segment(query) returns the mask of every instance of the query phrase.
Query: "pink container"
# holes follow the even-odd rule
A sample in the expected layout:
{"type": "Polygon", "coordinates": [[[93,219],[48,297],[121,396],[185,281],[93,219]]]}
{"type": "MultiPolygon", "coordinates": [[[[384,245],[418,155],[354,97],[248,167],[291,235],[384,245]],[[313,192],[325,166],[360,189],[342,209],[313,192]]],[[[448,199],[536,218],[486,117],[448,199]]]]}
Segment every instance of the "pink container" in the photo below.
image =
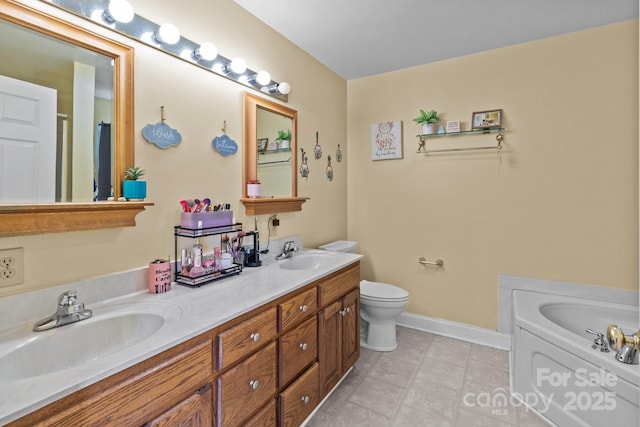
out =
{"type": "Polygon", "coordinates": [[[168,292],[171,288],[171,265],[169,261],[159,259],[149,263],[148,280],[148,289],[149,293],[161,293],[168,292]]]}

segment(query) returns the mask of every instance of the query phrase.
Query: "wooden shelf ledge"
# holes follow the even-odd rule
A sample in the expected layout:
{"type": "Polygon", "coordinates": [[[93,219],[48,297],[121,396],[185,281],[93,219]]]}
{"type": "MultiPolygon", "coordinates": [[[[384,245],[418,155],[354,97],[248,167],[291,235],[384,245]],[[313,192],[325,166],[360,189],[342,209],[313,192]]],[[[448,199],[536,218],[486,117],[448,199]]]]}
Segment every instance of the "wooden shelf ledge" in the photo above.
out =
{"type": "Polygon", "coordinates": [[[245,211],[247,215],[254,215],[300,211],[302,210],[302,204],[308,200],[308,197],[262,197],[258,198],[240,198],[245,207],[245,211]]]}
{"type": "Polygon", "coordinates": [[[0,222],[0,237],[51,233],[121,227],[135,226],[135,216],[145,210],[145,206],[153,206],[152,202],[108,202],[81,203],[54,203],[32,204],[0,204],[0,214],[2,218],[0,222]]]}

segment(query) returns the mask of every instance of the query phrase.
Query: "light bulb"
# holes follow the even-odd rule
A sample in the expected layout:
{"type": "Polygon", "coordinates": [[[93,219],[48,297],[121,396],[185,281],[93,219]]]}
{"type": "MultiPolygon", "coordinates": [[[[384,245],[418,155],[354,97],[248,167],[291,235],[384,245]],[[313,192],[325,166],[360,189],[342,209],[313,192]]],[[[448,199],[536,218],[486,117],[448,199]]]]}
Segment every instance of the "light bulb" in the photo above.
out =
{"type": "Polygon", "coordinates": [[[180,33],[178,29],[174,24],[166,23],[161,25],[156,33],[156,37],[159,42],[164,43],[169,45],[173,45],[177,43],[180,39],[180,33]]]}
{"type": "Polygon", "coordinates": [[[245,72],[247,67],[246,62],[241,58],[237,57],[232,60],[227,69],[236,74],[241,74],[245,72]]]}
{"type": "Polygon", "coordinates": [[[277,85],[277,89],[281,94],[286,95],[290,93],[290,90],[291,88],[288,82],[282,82],[277,85]]]}
{"type": "Polygon", "coordinates": [[[120,22],[123,23],[128,23],[132,21],[135,15],[133,8],[128,1],[124,0],[111,0],[107,8],[104,12],[104,18],[110,23],[120,22]]]}
{"type": "Polygon", "coordinates": [[[271,78],[270,74],[266,71],[262,70],[263,71],[258,72],[255,79],[257,83],[258,83],[263,86],[267,85],[271,82],[271,78]]]}
{"type": "Polygon", "coordinates": [[[203,43],[195,50],[194,55],[197,60],[203,59],[201,60],[211,61],[215,59],[218,55],[217,50],[214,44],[207,42],[203,43]]]}

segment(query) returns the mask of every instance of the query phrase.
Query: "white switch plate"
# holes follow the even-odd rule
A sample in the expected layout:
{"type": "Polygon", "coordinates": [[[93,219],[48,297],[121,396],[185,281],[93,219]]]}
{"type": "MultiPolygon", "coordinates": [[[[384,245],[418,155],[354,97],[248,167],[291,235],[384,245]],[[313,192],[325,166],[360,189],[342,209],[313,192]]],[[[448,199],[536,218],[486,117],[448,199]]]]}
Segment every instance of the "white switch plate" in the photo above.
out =
{"type": "Polygon", "coordinates": [[[23,248],[15,248],[11,249],[0,249],[0,287],[4,287],[18,285],[24,283],[24,263],[23,248]]]}

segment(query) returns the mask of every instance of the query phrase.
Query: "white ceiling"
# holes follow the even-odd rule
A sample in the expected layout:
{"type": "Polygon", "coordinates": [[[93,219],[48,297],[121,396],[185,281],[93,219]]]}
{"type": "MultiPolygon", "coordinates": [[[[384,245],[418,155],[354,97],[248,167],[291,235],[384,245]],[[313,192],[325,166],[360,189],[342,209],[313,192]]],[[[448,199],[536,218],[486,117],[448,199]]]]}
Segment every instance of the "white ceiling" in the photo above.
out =
{"type": "Polygon", "coordinates": [[[240,5],[331,69],[346,80],[387,72],[580,30],[626,20],[638,18],[639,0],[234,0],[240,5]]]}

